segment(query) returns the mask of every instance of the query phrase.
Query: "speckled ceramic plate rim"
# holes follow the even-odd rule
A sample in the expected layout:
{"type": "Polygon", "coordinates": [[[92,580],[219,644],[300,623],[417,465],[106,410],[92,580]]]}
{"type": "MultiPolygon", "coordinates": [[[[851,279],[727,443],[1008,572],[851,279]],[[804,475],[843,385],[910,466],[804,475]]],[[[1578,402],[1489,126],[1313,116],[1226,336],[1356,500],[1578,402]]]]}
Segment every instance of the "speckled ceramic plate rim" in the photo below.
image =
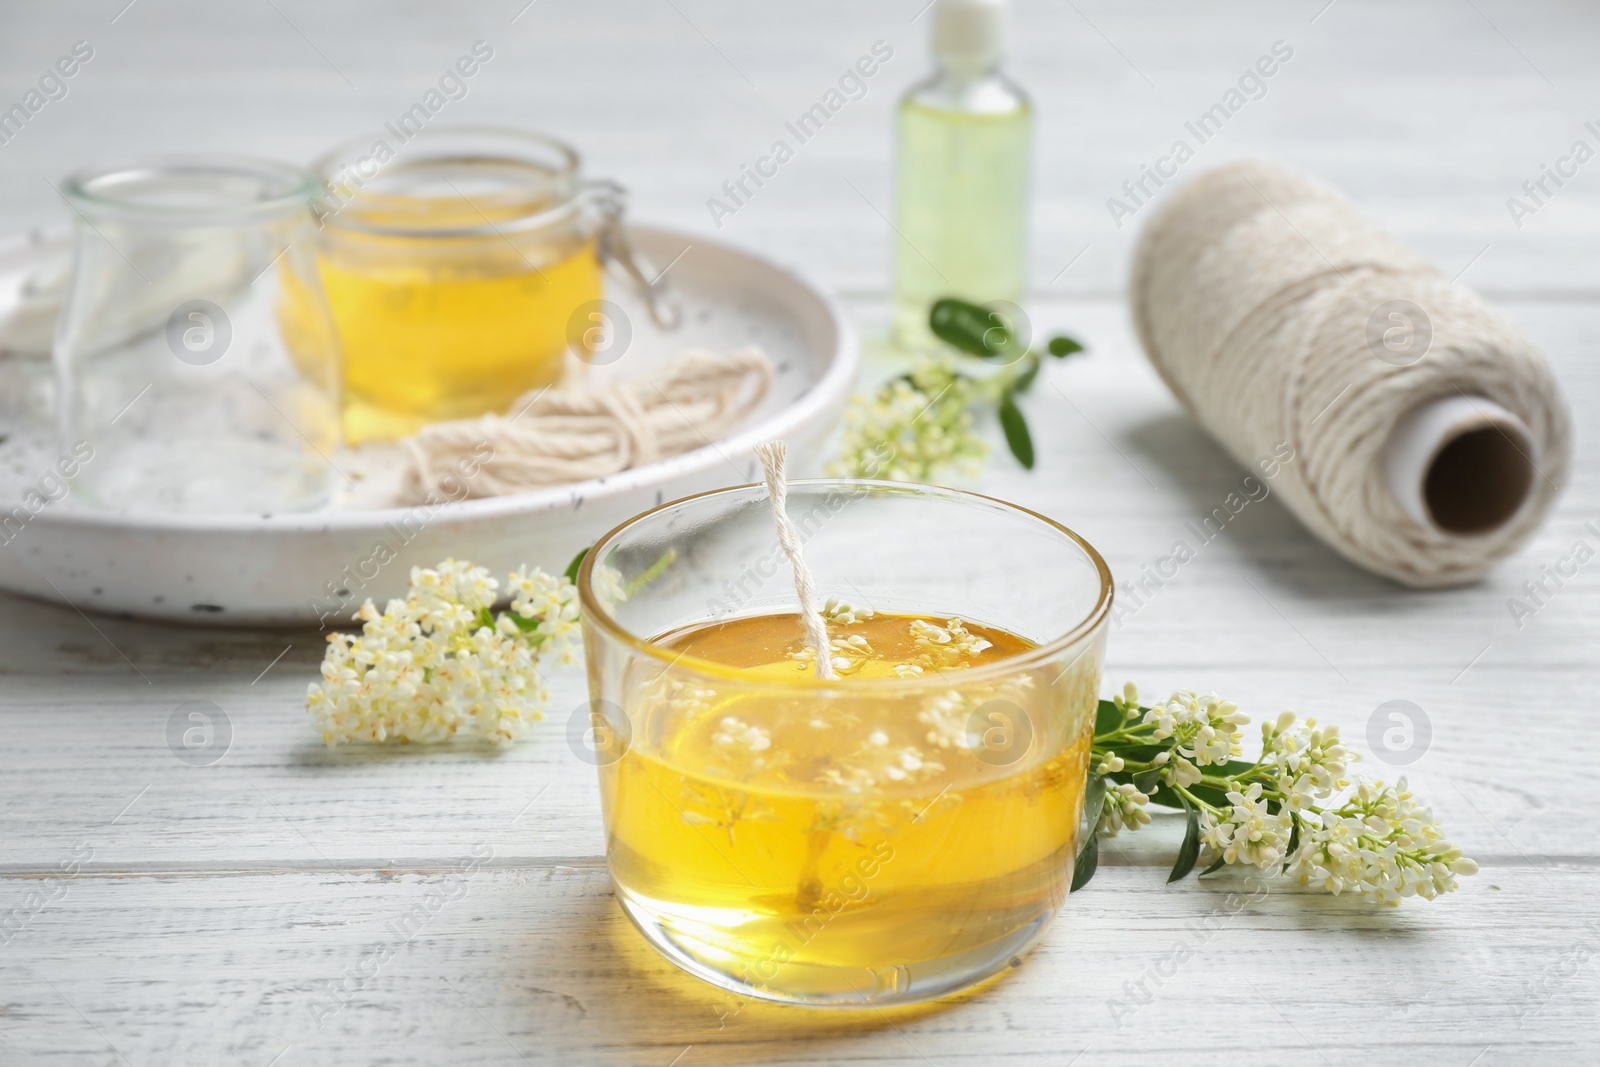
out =
{"type": "Polygon", "coordinates": [[[759,254],[700,235],[661,227],[632,224],[629,229],[651,240],[678,240],[753,262],[788,279],[797,291],[816,301],[833,328],[836,344],[822,376],[786,408],[759,423],[691,452],[601,478],[557,486],[526,493],[433,505],[421,504],[379,509],[258,514],[172,515],[44,509],[30,521],[40,529],[98,527],[147,532],[304,532],[377,530],[421,507],[437,507],[430,514],[430,522],[533,514],[659,486],[677,477],[700,472],[729,460],[724,453],[745,453],[761,442],[784,438],[842,402],[854,380],[860,359],[858,339],[836,300],[798,270],[759,254]]]}

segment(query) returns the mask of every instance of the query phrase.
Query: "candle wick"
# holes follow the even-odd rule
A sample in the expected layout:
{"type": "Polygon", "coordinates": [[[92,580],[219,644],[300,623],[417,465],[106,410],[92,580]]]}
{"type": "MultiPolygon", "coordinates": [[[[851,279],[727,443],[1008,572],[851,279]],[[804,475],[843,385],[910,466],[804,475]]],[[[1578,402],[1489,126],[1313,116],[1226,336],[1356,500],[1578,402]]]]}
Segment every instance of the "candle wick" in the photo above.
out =
{"type": "Polygon", "coordinates": [[[831,648],[824,619],[818,607],[814,578],[804,560],[800,535],[786,511],[787,485],[785,474],[786,445],[782,440],[756,445],[755,452],[762,465],[765,485],[772,507],[780,546],[791,564],[801,617],[807,640],[816,651],[816,672],[819,678],[828,679],[835,677],[831,662],[831,648]]]}

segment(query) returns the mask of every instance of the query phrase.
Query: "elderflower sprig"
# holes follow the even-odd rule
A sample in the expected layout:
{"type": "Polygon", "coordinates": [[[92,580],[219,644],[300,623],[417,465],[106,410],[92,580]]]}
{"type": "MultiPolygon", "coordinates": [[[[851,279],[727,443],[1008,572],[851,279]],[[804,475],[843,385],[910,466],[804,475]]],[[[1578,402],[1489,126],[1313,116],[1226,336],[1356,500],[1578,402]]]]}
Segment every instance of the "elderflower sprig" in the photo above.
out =
{"type": "Polygon", "coordinates": [[[354,617],[363,624],[360,634],[331,633],[321,670],[322,682],[309,685],[306,710],[328,746],[355,741],[437,743],[463,736],[505,746],[522,737],[550,699],[538,668],[545,658],[572,663],[579,615],[576,590],[569,579],[524,566],[508,576],[509,610],[494,612],[501,586],[485,569],[463,561],[447,560],[432,569],[412,568],[408,597],[390,600],[381,613],[369,599],[354,617]]]}
{"type": "Polygon", "coordinates": [[[1395,905],[1410,895],[1429,899],[1457,888],[1457,879],[1477,872],[1477,865],[1447,840],[1430,810],[1415,802],[1403,777],[1393,785],[1349,775],[1348,768],[1361,757],[1342,743],[1337,726],[1320,727],[1287,711],[1262,727],[1262,753],[1253,763],[1239,760],[1246,717],[1231,702],[1182,690],[1150,708],[1139,705],[1137,689],[1129,682],[1122,694],[1099,704],[1086,808],[1097,815],[1096,832],[1080,854],[1073,889],[1092,878],[1098,859],[1098,839],[1149,824],[1148,804],[1186,811],[1188,828],[1168,882],[1186,877],[1203,857],[1210,862],[1203,875],[1230,863],[1277,871],[1336,895],[1349,891],[1373,902],[1395,905]]]}
{"type": "MultiPolygon", "coordinates": [[[[1042,364],[1041,354],[1016,337],[1015,329],[1002,312],[948,297],[935,302],[930,312],[930,330],[956,352],[979,358],[972,360],[949,352],[919,356],[910,369],[869,395],[854,397],[846,409],[840,454],[828,469],[834,476],[929,482],[951,475],[974,476],[989,448],[976,431],[973,410],[994,403],[1009,449],[1026,470],[1034,466],[1034,450],[1028,424],[1016,400],[1033,385],[1042,364]]],[[[1052,337],[1046,350],[1058,359],[1084,349],[1072,337],[1052,337]]]]}
{"type": "Polygon", "coordinates": [[[889,382],[870,395],[853,397],[844,413],[840,454],[827,468],[830,475],[927,483],[941,476],[975,476],[988,452],[988,445],[976,434],[970,409],[979,400],[978,382],[956,371],[953,360],[945,356],[918,358],[909,372],[889,382]]]}

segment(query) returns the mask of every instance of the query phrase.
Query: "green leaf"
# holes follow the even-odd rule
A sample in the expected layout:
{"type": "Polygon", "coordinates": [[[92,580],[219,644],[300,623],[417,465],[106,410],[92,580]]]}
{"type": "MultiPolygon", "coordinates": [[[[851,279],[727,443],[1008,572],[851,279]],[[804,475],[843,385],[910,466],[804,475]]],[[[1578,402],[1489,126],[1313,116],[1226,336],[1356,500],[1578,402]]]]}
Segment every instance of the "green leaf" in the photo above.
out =
{"type": "Polygon", "coordinates": [[[1132,780],[1134,785],[1146,794],[1154,794],[1160,785],[1159,769],[1151,769],[1134,775],[1132,780]]]}
{"type": "Polygon", "coordinates": [[[1051,355],[1058,358],[1084,351],[1083,345],[1074,339],[1064,335],[1058,335],[1050,340],[1048,344],[1048,350],[1051,355]]]}
{"type": "Polygon", "coordinates": [[[1301,824],[1298,816],[1291,814],[1291,822],[1292,826],[1291,833],[1287,848],[1284,854],[1285,860],[1283,870],[1287,870],[1289,865],[1288,859],[1293,856],[1297,849],[1299,844],[1301,824]]]}
{"type": "Polygon", "coordinates": [[[1225,866],[1226,862],[1225,857],[1219,856],[1220,857],[1204,870],[1196,877],[1202,877],[1211,874],[1225,866]]]}
{"type": "Polygon", "coordinates": [[[1096,737],[1113,732],[1123,724],[1124,719],[1123,714],[1111,700],[1101,699],[1097,705],[1095,731],[1096,737]]]}
{"type": "Polygon", "coordinates": [[[1070,891],[1074,893],[1087,884],[1093,877],[1097,869],[1098,861],[1098,835],[1091,832],[1088,842],[1079,853],[1076,860],[1070,891]]]}
{"type": "Polygon", "coordinates": [[[1107,789],[1106,778],[1091,771],[1087,779],[1082,810],[1089,823],[1089,832],[1093,834],[1098,824],[1107,789]]]}
{"type": "MultiPolygon", "coordinates": [[[[1158,784],[1150,795],[1149,803],[1159,806],[1174,809],[1183,809],[1186,805],[1186,799],[1168,784],[1158,784]]],[[[1159,772],[1146,772],[1154,774],[1159,772]]]]}
{"type": "Polygon", "coordinates": [[[573,558],[565,570],[564,575],[569,582],[576,583],[579,571],[582,563],[585,557],[592,546],[588,546],[579,551],[573,558]]]}
{"type": "Polygon", "coordinates": [[[933,303],[929,318],[930,329],[939,339],[964,352],[986,358],[1001,354],[1012,346],[1013,340],[1011,332],[1002,316],[976,304],[952,298],[943,298],[933,303]]]}
{"type": "Polygon", "coordinates": [[[1042,363],[1038,358],[1030,353],[1031,364],[1013,383],[1010,390],[1011,394],[1020,395],[1026,393],[1034,383],[1040,371],[1042,363]]]}
{"type": "Polygon", "coordinates": [[[1217,807],[1226,807],[1231,805],[1226,798],[1225,792],[1213,786],[1204,784],[1197,784],[1190,787],[1190,792],[1200,799],[1217,807]]]}
{"type": "Polygon", "coordinates": [[[1033,469],[1035,460],[1034,449],[1026,420],[1012,393],[1008,391],[1001,399],[999,409],[999,417],[1009,449],[1023,467],[1029,470],[1033,469]]]}
{"type": "Polygon", "coordinates": [[[1168,877],[1168,884],[1180,880],[1188,875],[1194,868],[1198,858],[1200,846],[1199,817],[1198,809],[1186,802],[1187,822],[1185,837],[1180,847],[1176,861],[1168,877]]]}

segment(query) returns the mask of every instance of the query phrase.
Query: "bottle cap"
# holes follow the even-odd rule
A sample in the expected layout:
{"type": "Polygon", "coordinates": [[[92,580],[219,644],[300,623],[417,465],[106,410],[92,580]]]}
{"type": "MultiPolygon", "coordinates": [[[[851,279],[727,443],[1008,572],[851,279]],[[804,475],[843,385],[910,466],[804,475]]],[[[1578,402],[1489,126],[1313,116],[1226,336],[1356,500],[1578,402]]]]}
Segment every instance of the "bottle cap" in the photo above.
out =
{"type": "Polygon", "coordinates": [[[997,61],[1002,53],[1004,21],[1007,5],[1005,0],[937,0],[933,13],[932,50],[935,57],[949,65],[967,68],[988,66],[997,61]]]}

